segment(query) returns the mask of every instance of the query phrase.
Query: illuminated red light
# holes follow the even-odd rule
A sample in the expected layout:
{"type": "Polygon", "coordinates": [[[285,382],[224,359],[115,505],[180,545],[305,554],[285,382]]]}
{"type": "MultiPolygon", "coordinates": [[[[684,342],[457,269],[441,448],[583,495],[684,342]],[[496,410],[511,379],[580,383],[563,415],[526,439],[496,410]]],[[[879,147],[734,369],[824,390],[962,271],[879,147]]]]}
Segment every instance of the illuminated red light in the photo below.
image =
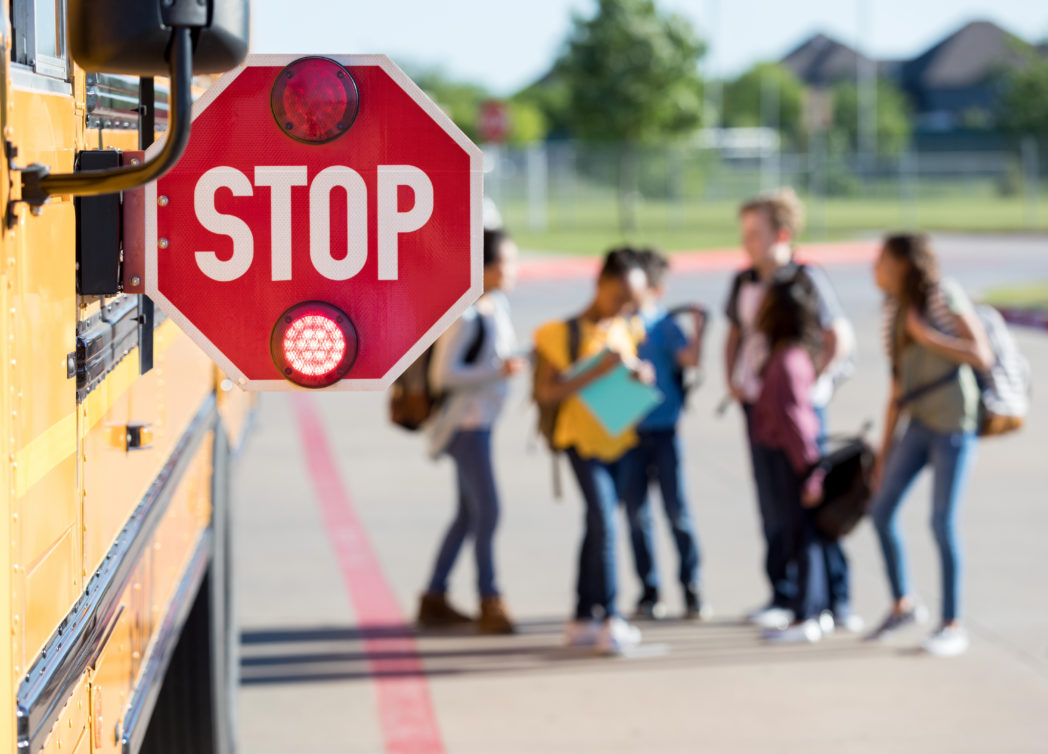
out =
{"type": "Polygon", "coordinates": [[[272,332],[270,346],[273,360],[283,377],[303,387],[315,388],[328,386],[340,380],[349,370],[356,358],[357,348],[356,331],[346,314],[334,306],[321,302],[308,302],[292,307],[279,318],[272,332]]]}
{"type": "Polygon", "coordinates": [[[359,95],[355,81],[346,69],[334,61],[324,57],[305,57],[292,62],[279,73],[271,91],[271,110],[278,126],[290,137],[304,143],[323,144],[336,139],[348,131],[356,116],[359,104],[359,95]]]}

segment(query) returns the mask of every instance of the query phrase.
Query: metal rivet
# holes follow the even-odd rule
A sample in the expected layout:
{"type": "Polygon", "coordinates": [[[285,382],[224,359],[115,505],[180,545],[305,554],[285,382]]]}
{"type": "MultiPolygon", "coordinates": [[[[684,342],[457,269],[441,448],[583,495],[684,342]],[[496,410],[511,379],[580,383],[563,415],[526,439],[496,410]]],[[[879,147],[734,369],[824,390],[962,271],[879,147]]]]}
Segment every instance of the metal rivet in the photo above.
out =
{"type": "Polygon", "coordinates": [[[291,122],[286,122],[284,127],[288,130],[292,130],[294,126],[295,125],[291,122]]]}
{"type": "Polygon", "coordinates": [[[290,367],[286,367],[284,371],[286,375],[290,375],[289,376],[292,374],[292,370],[290,367]]]}
{"type": "Polygon", "coordinates": [[[164,195],[158,196],[158,202],[159,206],[167,206],[169,202],[168,196],[164,195]]]}
{"type": "Polygon", "coordinates": [[[141,164],[141,161],[137,158],[132,158],[131,161],[131,165],[137,165],[141,164]]]}
{"type": "Polygon", "coordinates": [[[161,249],[165,249],[169,247],[169,242],[167,238],[160,238],[158,242],[158,247],[161,249]]]}
{"type": "Polygon", "coordinates": [[[345,124],[341,122],[338,122],[335,127],[339,130],[345,130],[345,124]]]}
{"type": "Polygon", "coordinates": [[[131,281],[132,286],[137,287],[141,285],[141,279],[140,277],[136,275],[137,276],[132,276],[131,281]]]}

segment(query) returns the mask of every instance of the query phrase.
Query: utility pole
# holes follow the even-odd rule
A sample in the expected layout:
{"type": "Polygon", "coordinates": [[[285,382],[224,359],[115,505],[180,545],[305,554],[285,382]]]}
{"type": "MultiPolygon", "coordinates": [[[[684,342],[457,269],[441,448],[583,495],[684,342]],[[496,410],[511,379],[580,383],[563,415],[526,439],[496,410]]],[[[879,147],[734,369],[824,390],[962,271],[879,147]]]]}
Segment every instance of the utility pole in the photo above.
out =
{"type": "Polygon", "coordinates": [[[876,64],[870,46],[866,43],[872,34],[872,3],[868,0],[857,0],[857,36],[856,40],[857,64],[857,142],[860,169],[865,180],[871,178],[877,155],[877,75],[876,64]]]}

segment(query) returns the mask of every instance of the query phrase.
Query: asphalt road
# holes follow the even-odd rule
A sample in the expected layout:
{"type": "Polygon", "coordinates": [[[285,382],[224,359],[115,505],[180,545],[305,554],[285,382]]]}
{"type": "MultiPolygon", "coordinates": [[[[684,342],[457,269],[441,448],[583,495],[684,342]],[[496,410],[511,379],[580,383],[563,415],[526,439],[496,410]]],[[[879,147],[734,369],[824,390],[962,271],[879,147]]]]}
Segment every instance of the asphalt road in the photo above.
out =
{"type": "MultiPolygon", "coordinates": [[[[496,460],[504,505],[497,550],[501,587],[522,631],[514,637],[417,636],[407,627],[453,505],[452,468],[426,459],[422,439],[388,425],[383,394],[265,395],[236,479],[238,609],[242,634],[242,682],[238,724],[242,752],[640,752],[1048,752],[1048,579],[1044,562],[1048,532],[1048,406],[1038,390],[1027,430],[982,444],[960,523],[966,550],[964,601],[973,648],[958,660],[934,660],[913,651],[930,625],[875,647],[842,635],[805,647],[767,647],[739,617],[765,599],[757,518],[738,415],[714,416],[722,393],[720,354],[725,322],[717,317],[706,350],[710,373],[683,420],[688,488],[703,547],[704,593],[716,616],[701,625],[674,620],[644,625],[645,646],[629,658],[597,658],[559,646],[563,622],[570,612],[583,505],[570,483],[565,501],[553,502],[548,455],[532,445],[534,413],[526,404],[527,378],[519,381],[496,435],[496,460]]],[[[868,418],[879,423],[886,391],[886,368],[878,338],[878,298],[865,262],[828,268],[859,336],[859,369],[831,407],[831,430],[854,431],[868,418]]],[[[938,238],[946,272],[976,294],[998,284],[1048,279],[1048,239],[938,238]]],[[[923,478],[906,504],[903,517],[915,587],[936,614],[938,608],[938,566],[929,526],[929,479],[923,478]]],[[[574,312],[589,294],[591,282],[578,278],[523,283],[511,300],[523,340],[539,322],[574,312]]],[[[849,540],[855,609],[871,623],[883,616],[889,596],[872,528],[865,522],[849,540]]],[[[730,272],[725,270],[681,275],[672,280],[668,302],[696,300],[721,308],[730,272]]],[[[1048,333],[1017,332],[1040,389],[1048,372],[1048,333]]],[[[475,610],[472,562],[466,550],[453,577],[453,601],[475,610]]],[[[659,557],[671,609],[680,608],[672,583],[675,555],[659,517],[659,557]]],[[[620,606],[629,609],[638,591],[621,531],[620,606]]]]}

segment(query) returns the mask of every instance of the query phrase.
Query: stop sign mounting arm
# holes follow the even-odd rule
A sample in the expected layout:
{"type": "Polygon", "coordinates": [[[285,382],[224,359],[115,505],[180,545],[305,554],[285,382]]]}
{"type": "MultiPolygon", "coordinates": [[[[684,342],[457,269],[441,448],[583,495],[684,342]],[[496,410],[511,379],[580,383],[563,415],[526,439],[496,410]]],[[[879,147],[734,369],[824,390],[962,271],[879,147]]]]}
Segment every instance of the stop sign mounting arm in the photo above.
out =
{"type": "Polygon", "coordinates": [[[18,169],[22,174],[21,200],[34,207],[44,204],[51,195],[65,195],[82,196],[113,193],[141,186],[160,177],[176,164],[186,148],[190,137],[192,99],[191,84],[193,61],[192,27],[176,27],[173,32],[169,64],[171,78],[168,128],[163,148],[156,157],[139,165],[66,174],[51,174],[47,166],[37,163],[18,169]]]}

